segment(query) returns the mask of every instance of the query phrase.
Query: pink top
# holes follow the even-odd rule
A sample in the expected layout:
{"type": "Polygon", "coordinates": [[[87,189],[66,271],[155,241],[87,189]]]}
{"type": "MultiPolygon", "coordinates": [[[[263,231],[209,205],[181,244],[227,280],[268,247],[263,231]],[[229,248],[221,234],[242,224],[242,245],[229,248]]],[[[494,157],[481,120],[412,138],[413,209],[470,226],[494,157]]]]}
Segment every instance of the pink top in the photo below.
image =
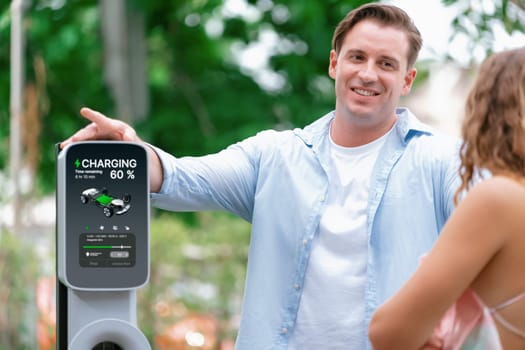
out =
{"type": "Polygon", "coordinates": [[[503,350],[500,340],[495,322],[496,319],[503,327],[525,339],[525,333],[514,326],[504,319],[497,311],[506,307],[519,300],[525,298],[525,292],[495,307],[491,308],[487,307],[475,293],[471,289],[467,289],[454,305],[449,308],[437,327],[436,327],[427,343],[425,349],[454,350],[503,350]]]}

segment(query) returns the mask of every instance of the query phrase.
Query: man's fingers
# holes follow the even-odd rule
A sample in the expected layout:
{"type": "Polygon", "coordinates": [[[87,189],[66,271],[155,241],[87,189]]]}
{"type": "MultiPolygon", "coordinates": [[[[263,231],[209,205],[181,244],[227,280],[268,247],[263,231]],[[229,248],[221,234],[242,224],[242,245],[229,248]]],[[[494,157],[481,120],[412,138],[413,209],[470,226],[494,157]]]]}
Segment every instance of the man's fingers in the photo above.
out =
{"type": "Polygon", "coordinates": [[[61,148],[62,149],[68,145],[68,144],[79,141],[94,139],[96,139],[97,131],[97,125],[93,123],[92,123],[79,130],[67,139],[62,142],[60,146],[61,148]]]}
{"type": "Polygon", "coordinates": [[[81,108],[80,113],[82,116],[98,126],[100,132],[104,132],[106,130],[111,130],[113,126],[112,124],[112,120],[103,114],[99,112],[86,107],[82,107],[84,108],[81,108]]]}
{"type": "Polygon", "coordinates": [[[122,121],[110,118],[99,112],[86,107],[85,107],[80,110],[81,115],[92,122],[96,127],[96,128],[90,130],[86,130],[86,134],[91,131],[94,134],[89,134],[89,138],[108,139],[122,141],[129,141],[136,142],[140,141],[137,136],[135,130],[127,124],[122,121]]]}
{"type": "Polygon", "coordinates": [[[72,142],[78,141],[94,139],[98,138],[99,130],[98,124],[92,123],[76,132],[71,138],[72,142]]]}
{"type": "Polygon", "coordinates": [[[85,107],[80,109],[80,114],[92,123],[83,128],[61,143],[61,148],[65,148],[68,144],[79,141],[94,140],[100,140],[102,139],[123,141],[140,142],[140,140],[137,136],[135,130],[127,124],[119,120],[112,119],[99,112],[89,108],[85,107]]]}
{"type": "Polygon", "coordinates": [[[126,125],[123,129],[122,134],[122,140],[125,141],[135,142],[139,142],[140,140],[137,135],[135,130],[132,128],[126,125]]]}

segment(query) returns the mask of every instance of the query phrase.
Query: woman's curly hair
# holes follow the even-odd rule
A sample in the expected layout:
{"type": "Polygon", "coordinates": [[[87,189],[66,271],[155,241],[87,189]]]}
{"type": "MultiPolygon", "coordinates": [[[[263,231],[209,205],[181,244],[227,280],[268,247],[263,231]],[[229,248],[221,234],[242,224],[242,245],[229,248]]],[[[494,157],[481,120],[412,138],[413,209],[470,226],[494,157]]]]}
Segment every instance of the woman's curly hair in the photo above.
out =
{"type": "Polygon", "coordinates": [[[457,203],[461,194],[472,186],[473,180],[481,170],[487,170],[493,173],[503,173],[510,176],[525,177],[525,52],[525,48],[503,51],[489,56],[480,67],[477,78],[467,98],[464,118],[461,130],[463,141],[460,151],[461,165],[459,169],[461,184],[455,194],[455,202],[457,203]]]}

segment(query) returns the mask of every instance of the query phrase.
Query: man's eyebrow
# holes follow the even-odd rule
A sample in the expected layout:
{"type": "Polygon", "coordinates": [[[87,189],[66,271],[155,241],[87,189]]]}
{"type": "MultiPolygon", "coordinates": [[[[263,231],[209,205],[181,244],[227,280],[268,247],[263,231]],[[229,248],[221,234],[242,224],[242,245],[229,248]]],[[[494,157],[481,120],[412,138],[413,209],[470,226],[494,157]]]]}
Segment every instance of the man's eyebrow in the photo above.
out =
{"type": "Polygon", "coordinates": [[[353,49],[351,48],[347,50],[346,49],[345,56],[351,54],[357,54],[366,55],[366,52],[360,49],[353,49]]]}
{"type": "Polygon", "coordinates": [[[386,55],[381,55],[380,58],[384,60],[387,60],[392,61],[398,63],[399,63],[399,60],[396,58],[392,56],[386,55]]]}
{"type": "MultiPolygon", "coordinates": [[[[355,54],[368,55],[365,50],[354,48],[356,49],[350,48],[344,52],[344,55],[355,54]]],[[[398,63],[400,62],[399,59],[395,58],[394,56],[386,55],[381,55],[379,59],[392,61],[398,63]]]]}

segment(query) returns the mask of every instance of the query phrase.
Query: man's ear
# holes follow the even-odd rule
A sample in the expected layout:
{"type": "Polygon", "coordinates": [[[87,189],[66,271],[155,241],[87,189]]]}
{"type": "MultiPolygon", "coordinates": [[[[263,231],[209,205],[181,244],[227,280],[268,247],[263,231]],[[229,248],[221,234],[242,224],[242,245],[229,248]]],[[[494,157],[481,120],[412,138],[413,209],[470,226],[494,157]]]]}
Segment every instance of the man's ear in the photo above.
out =
{"type": "Polygon", "coordinates": [[[417,70],[414,68],[410,68],[407,72],[404,78],[404,82],[402,92],[402,96],[406,95],[411,91],[411,87],[414,81],[417,74],[417,70]]]}
{"type": "Polygon", "coordinates": [[[337,61],[338,56],[335,50],[331,50],[330,52],[329,67],[329,76],[333,79],[335,79],[336,75],[337,61]]]}

